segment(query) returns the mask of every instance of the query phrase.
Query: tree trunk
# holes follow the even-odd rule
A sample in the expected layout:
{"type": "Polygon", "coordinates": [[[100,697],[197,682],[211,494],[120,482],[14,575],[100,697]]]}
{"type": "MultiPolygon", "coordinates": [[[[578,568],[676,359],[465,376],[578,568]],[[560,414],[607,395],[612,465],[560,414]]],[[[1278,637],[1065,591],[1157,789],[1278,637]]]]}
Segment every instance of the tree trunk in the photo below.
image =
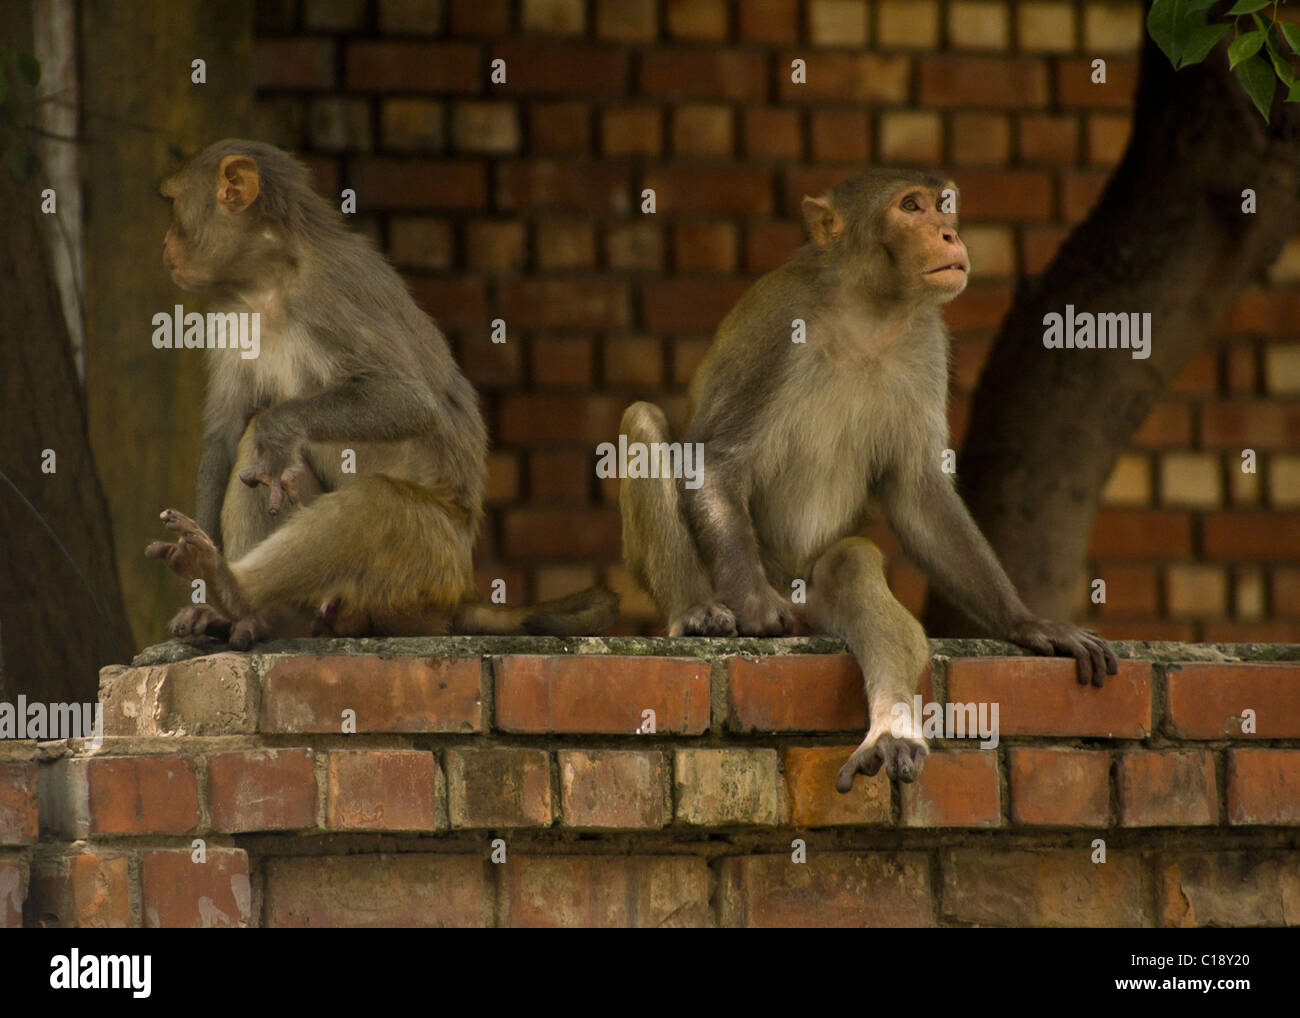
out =
{"type": "MultiPolygon", "coordinates": [[[[1300,217],[1300,109],[1277,102],[1267,125],[1227,67],[1222,46],[1200,65],[1177,72],[1148,37],[1143,51],[1132,133],[1126,152],[1091,214],[1075,229],[1038,281],[1021,287],[1000,330],[972,401],[970,426],[958,467],[959,484],[971,510],[1028,606],[1042,614],[1062,619],[1070,613],[1102,489],[1119,455],[1159,394],[1203,343],[1243,287],[1260,278],[1295,231],[1300,217]],[[1127,350],[1046,349],[1043,343],[1045,313],[1064,314],[1067,303],[1080,312],[1151,312],[1151,358],[1136,361],[1127,350]],[[1242,213],[1244,188],[1256,191],[1258,214],[1242,213]]],[[[933,637],[969,635],[972,623],[934,593],[927,603],[926,628],[933,637]]]]}

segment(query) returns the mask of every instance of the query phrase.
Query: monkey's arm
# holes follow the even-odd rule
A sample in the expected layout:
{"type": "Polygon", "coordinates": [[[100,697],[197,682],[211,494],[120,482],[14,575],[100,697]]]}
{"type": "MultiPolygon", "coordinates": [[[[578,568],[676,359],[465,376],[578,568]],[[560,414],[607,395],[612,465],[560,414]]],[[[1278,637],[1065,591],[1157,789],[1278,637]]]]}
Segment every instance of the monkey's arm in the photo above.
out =
{"type": "Polygon", "coordinates": [[[706,465],[702,472],[703,483],[696,489],[686,488],[683,478],[678,483],[687,521],[703,564],[710,578],[717,599],[735,614],[737,630],[741,635],[781,635],[793,629],[793,617],[789,606],[769,584],[762,566],[757,535],[747,507],[746,485],[740,464],[717,452],[709,459],[706,445],[706,465]]]}
{"type": "Polygon", "coordinates": [[[221,435],[207,434],[203,438],[202,451],[196,481],[196,518],[199,525],[210,536],[217,547],[221,548],[220,514],[233,463],[229,442],[221,435]]]}
{"type": "Polygon", "coordinates": [[[1113,653],[1101,636],[1069,624],[1038,617],[1027,609],[949,479],[931,470],[912,471],[910,476],[892,478],[882,489],[882,501],[890,522],[905,551],[924,569],[938,587],[991,633],[1044,655],[1060,654],[1073,656],[1078,662],[1078,682],[1101,686],[1105,674],[1116,674],[1119,666],[1113,653]]]}

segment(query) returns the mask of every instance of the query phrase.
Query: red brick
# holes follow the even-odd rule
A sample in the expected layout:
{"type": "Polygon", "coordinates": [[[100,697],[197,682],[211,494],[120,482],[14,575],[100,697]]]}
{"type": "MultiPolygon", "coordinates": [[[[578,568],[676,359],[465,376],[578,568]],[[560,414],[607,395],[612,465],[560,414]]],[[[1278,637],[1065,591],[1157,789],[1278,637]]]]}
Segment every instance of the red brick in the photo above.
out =
{"type": "Polygon", "coordinates": [[[1019,151],[1022,161],[1035,164],[1068,165],[1077,162],[1079,150],[1079,126],[1077,117],[1045,114],[1022,116],[1019,121],[1019,151]]]}
{"type": "Polygon", "coordinates": [[[799,159],[802,154],[803,142],[799,110],[760,107],[743,110],[742,133],[745,155],[750,158],[799,159]]]}
{"type": "Polygon", "coordinates": [[[1093,863],[1089,846],[1041,850],[995,850],[984,844],[979,847],[951,849],[942,856],[943,886],[941,916],[963,924],[1010,927],[1137,927],[1143,925],[1143,882],[1141,861],[1136,853],[1107,852],[1106,863],[1093,863]]]}
{"type": "Polygon", "coordinates": [[[526,42],[496,43],[490,47],[489,61],[500,58],[506,61],[507,83],[492,85],[494,92],[526,95],[530,98],[548,94],[561,95],[610,97],[624,94],[627,75],[627,54],[621,49],[572,43],[552,44],[530,39],[526,42]]]}
{"type": "Polygon", "coordinates": [[[266,865],[265,924],[269,927],[325,928],[426,927],[474,928],[490,925],[492,891],[484,872],[487,864],[481,855],[408,853],[267,859],[266,865]]]}
{"type": "Polygon", "coordinates": [[[728,222],[704,222],[700,223],[683,223],[676,226],[674,232],[674,249],[676,268],[679,273],[698,272],[725,273],[735,271],[737,239],[735,225],[728,222]]]}
{"type": "Polygon", "coordinates": [[[595,343],[591,337],[539,337],[532,341],[530,350],[534,384],[538,387],[550,387],[574,389],[588,389],[592,385],[595,372],[595,343]]]}
{"type": "Polygon", "coordinates": [[[489,321],[483,320],[479,328],[465,330],[464,341],[459,344],[458,359],[467,378],[479,389],[513,389],[523,382],[523,348],[521,343],[508,341],[512,338],[507,327],[507,343],[492,343],[487,333],[491,326],[489,321]]]}
{"type": "Polygon", "coordinates": [[[774,825],[779,822],[780,805],[778,795],[778,757],[775,749],[707,748],[677,749],[674,756],[675,817],[680,824],[720,827],[754,825],[774,825]]]}
{"type": "Polygon", "coordinates": [[[486,80],[486,66],[479,46],[466,43],[440,43],[386,40],[382,41],[354,41],[347,44],[344,54],[345,80],[349,90],[368,92],[441,94],[448,93],[477,93],[486,80]]]}
{"type": "Polygon", "coordinates": [[[512,858],[502,869],[503,926],[514,927],[569,928],[625,928],[704,927],[713,925],[709,904],[709,874],[706,860],[696,856],[523,855],[512,858]]]}
{"type": "Polygon", "coordinates": [[[730,168],[669,166],[655,169],[645,173],[644,186],[655,190],[658,213],[693,213],[742,215],[770,213],[772,206],[772,175],[764,170],[730,168]]]}
{"type": "Polygon", "coordinates": [[[316,827],[317,788],[314,767],[314,753],[309,750],[266,750],[217,754],[208,759],[208,795],[214,828],[221,831],[240,832],[267,830],[287,830],[316,827]]]}
{"type": "Polygon", "coordinates": [[[329,753],[326,807],[326,823],[329,828],[347,830],[428,831],[445,828],[445,806],[438,801],[445,791],[434,755],[429,752],[410,750],[359,750],[329,753]]]}
{"type": "Polygon", "coordinates": [[[602,151],[608,156],[637,155],[658,155],[663,149],[663,118],[660,110],[652,107],[622,107],[604,111],[601,115],[601,129],[602,151]]]}
{"type": "Polygon", "coordinates": [[[867,710],[861,671],[851,654],[829,655],[795,654],[753,658],[735,657],[728,658],[728,728],[733,731],[836,731],[865,729],[867,710]]]}
{"type": "Polygon", "coordinates": [[[839,770],[857,746],[853,744],[840,746],[793,747],[785,749],[785,769],[787,793],[790,804],[790,822],[797,827],[819,827],[845,825],[888,825],[892,823],[892,786],[883,771],[870,779],[860,774],[849,794],[840,794],[834,785],[839,770]]]}
{"type": "Polygon", "coordinates": [[[869,120],[866,114],[854,112],[823,112],[815,111],[812,115],[811,133],[812,155],[815,160],[831,162],[860,162],[869,159],[871,137],[869,120]]]}
{"type": "Polygon", "coordinates": [[[1228,751],[1227,776],[1227,807],[1229,823],[1236,825],[1300,826],[1300,750],[1278,748],[1236,749],[1228,751]]]}
{"type": "Polygon", "coordinates": [[[1194,853],[1161,855],[1157,862],[1159,922],[1165,927],[1228,927],[1300,925],[1300,857],[1293,851],[1283,853],[1259,851],[1210,853],[1202,850],[1194,853]]]}
{"type": "Polygon", "coordinates": [[[34,843],[38,836],[37,792],[37,763],[28,761],[0,762],[0,845],[25,845],[34,843]]]}
{"type": "Polygon", "coordinates": [[[911,827],[996,827],[1001,825],[999,768],[996,753],[982,750],[954,752],[930,752],[916,782],[901,784],[902,824],[911,827]]]}
{"type": "Polygon", "coordinates": [[[699,734],[708,729],[710,712],[710,666],[700,659],[589,655],[568,656],[510,655],[494,660],[496,729],[511,732],[635,734],[643,725],[643,711],[654,710],[656,733],[699,734]]]}
{"type": "Polygon", "coordinates": [[[1153,566],[1109,564],[1094,568],[1092,575],[1106,581],[1106,602],[1096,609],[1104,616],[1127,613],[1134,614],[1156,614],[1158,610],[1157,573],[1153,566]]]}
{"type": "Polygon", "coordinates": [[[335,85],[335,44],[331,40],[315,38],[292,38],[274,39],[260,38],[255,41],[253,51],[253,81],[256,89],[328,89],[335,85]]]}
{"type": "Polygon", "coordinates": [[[726,0],[665,0],[667,25],[670,36],[682,39],[720,41],[727,39],[728,27],[728,14],[726,0]]]}
{"type": "Polygon", "coordinates": [[[144,925],[150,928],[207,928],[248,926],[251,916],[251,894],[247,853],[239,849],[207,847],[205,862],[195,862],[192,849],[148,851],[143,854],[141,865],[141,903],[144,925]]]}
{"type": "Polygon", "coordinates": [[[486,334],[489,325],[486,294],[483,282],[478,280],[417,277],[408,280],[408,288],[417,304],[444,329],[474,332],[482,336],[483,340],[490,343],[486,334]]]}
{"type": "Polygon", "coordinates": [[[565,508],[541,508],[510,511],[504,521],[504,553],[513,558],[540,559],[581,559],[616,560],[619,555],[621,528],[619,515],[615,509],[593,509],[581,511],[565,508]]]}
{"type": "Polygon", "coordinates": [[[438,659],[411,656],[385,658],[369,655],[314,657],[304,655],[276,660],[263,683],[261,732],[343,732],[344,710],[355,711],[356,732],[482,732],[481,663],[478,658],[438,659]]]}
{"type": "Polygon", "coordinates": [[[1213,753],[1201,749],[1120,752],[1116,774],[1121,827],[1139,827],[1211,825],[1218,823],[1218,798],[1213,753]]]}
{"type": "Polygon", "coordinates": [[[1203,519],[1205,557],[1214,560],[1236,560],[1245,559],[1271,561],[1300,559],[1300,526],[1296,526],[1296,513],[1237,511],[1209,513],[1203,519]]]}
{"type": "Polygon", "coordinates": [[[752,275],[762,274],[783,264],[804,242],[803,228],[797,224],[782,222],[757,222],[747,227],[745,239],[745,271],[752,275]]]}
{"type": "Polygon", "coordinates": [[[748,0],[737,6],[740,39],[750,41],[782,44],[798,37],[799,28],[799,5],[797,0],[748,0]]]}
{"type": "Polygon", "coordinates": [[[1012,822],[1017,824],[1078,827],[1106,827],[1110,820],[1110,756],[1107,752],[1071,749],[1012,748],[1008,752],[1010,813],[1012,822]]]}
{"type": "Polygon", "coordinates": [[[593,445],[605,441],[616,441],[625,401],[620,397],[540,394],[523,394],[505,396],[501,402],[499,435],[502,442],[535,445],[550,442],[563,442],[593,445]]]}
{"type": "Polygon", "coordinates": [[[1133,104],[1137,79],[1137,63],[1135,59],[1111,57],[1105,59],[1107,80],[1104,84],[1092,82],[1091,58],[1079,59],[1058,59],[1055,63],[1055,92],[1060,107],[1108,108],[1129,110],[1133,104]]]}
{"type": "Polygon", "coordinates": [[[74,762],[74,775],[78,765],[83,766],[89,805],[89,835],[130,834],[183,834],[194,830],[198,822],[197,778],[193,759],[176,755],[154,756],[101,757],[74,762]]]}
{"type": "Polygon", "coordinates": [[[402,160],[364,155],[353,162],[347,185],[356,189],[360,206],[369,209],[392,210],[452,209],[478,209],[486,205],[487,189],[486,171],[482,163],[460,160],[402,160]]]}
{"type": "Polygon", "coordinates": [[[1053,212],[1053,186],[1051,174],[1046,172],[967,169],[961,173],[961,214],[965,219],[1019,221],[1051,219],[1053,212]]]}
{"type": "Polygon", "coordinates": [[[749,286],[744,280],[665,279],[646,283],[643,288],[643,314],[646,327],[650,332],[713,332],[749,286]]]}
{"type": "Polygon", "coordinates": [[[502,315],[511,328],[557,327],[562,328],[619,329],[626,326],[628,319],[628,287],[621,281],[597,278],[585,279],[560,279],[521,279],[505,281],[501,286],[501,301],[502,315]]]}
{"type": "Polygon", "coordinates": [[[1011,108],[1028,108],[1045,106],[1048,100],[1046,68],[1043,61],[1030,58],[930,56],[919,59],[919,105],[923,107],[964,106],[1011,108]]]}
{"type": "Polygon", "coordinates": [[[550,826],[552,820],[549,757],[544,750],[494,748],[485,749],[447,750],[445,756],[449,819],[452,829],[550,826]]]}
{"type": "Polygon", "coordinates": [[[1151,731],[1152,697],[1149,662],[1120,660],[1118,675],[1106,677],[1104,687],[1080,686],[1076,680],[1077,666],[1072,658],[1025,657],[1021,658],[976,658],[952,660],[947,669],[947,693],[950,702],[975,703],[999,703],[999,728],[1001,737],[1020,735],[1063,735],[1120,738],[1143,738],[1151,731]]]}
{"type": "Polygon", "coordinates": [[[655,751],[574,750],[558,752],[561,800],[565,826],[594,829],[652,829],[664,827],[668,817],[666,772],[663,754],[655,751]]]}
{"type": "Polygon", "coordinates": [[[1230,663],[1226,664],[1185,662],[1169,665],[1167,701],[1167,728],[1170,735],[1184,739],[1300,738],[1300,663],[1230,663]],[[1253,735],[1240,732],[1241,716],[1245,709],[1254,709],[1256,730],[1253,735]]]}
{"type": "Polygon", "coordinates": [[[776,71],[779,95],[783,102],[883,103],[904,103],[908,100],[911,62],[907,57],[872,54],[817,52],[803,50],[786,52],[776,57],[776,71]],[[806,83],[796,83],[791,80],[793,59],[805,60],[806,67],[806,83]]]}
{"type": "Polygon", "coordinates": [[[1272,403],[1238,400],[1229,402],[1206,404],[1202,410],[1200,434],[1202,443],[1208,448],[1221,448],[1239,452],[1244,448],[1294,450],[1300,443],[1300,403],[1272,403]]]}
{"type": "Polygon", "coordinates": [[[788,852],[727,858],[721,863],[719,895],[720,926],[728,927],[924,927],[933,925],[929,861],[922,852],[871,853],[810,851],[806,863],[795,863],[788,852]]]}
{"type": "Polygon", "coordinates": [[[1072,224],[1080,222],[1089,214],[1097,203],[1110,177],[1108,173],[1095,171],[1071,171],[1065,173],[1062,182],[1062,216],[1067,222],[1072,224]]]}
{"type": "MultiPolygon", "coordinates": [[[[76,855],[41,859],[33,867],[28,908],[35,925],[42,927],[75,928],[127,928],[130,924],[130,881],[127,856],[112,856],[84,853],[76,855]]],[[[5,925],[2,920],[4,879],[0,868],[0,929],[5,925]]]]}
{"type": "Polygon", "coordinates": [[[1100,510],[1096,516],[1088,552],[1089,557],[1109,557],[1142,559],[1188,557],[1192,556],[1192,542],[1190,521],[1186,514],[1157,510],[1116,510],[1100,510]]]}
{"type": "Polygon", "coordinates": [[[589,493],[595,468],[588,453],[561,450],[532,452],[528,458],[529,496],[533,502],[574,502],[585,504],[589,501],[589,493]]]}
{"type": "Polygon", "coordinates": [[[603,162],[545,159],[528,160],[499,166],[497,201],[503,211],[532,212],[542,209],[567,209],[585,213],[602,208],[612,212],[627,212],[632,208],[631,178],[626,167],[612,162],[603,162]]]}
{"type": "Polygon", "coordinates": [[[1186,404],[1164,402],[1156,404],[1133,437],[1133,444],[1153,448],[1184,448],[1190,444],[1192,432],[1190,410],[1186,404]]]}
{"type": "Polygon", "coordinates": [[[450,0],[448,15],[451,32],[457,36],[466,36],[490,38],[510,34],[512,0],[450,0]]]}
{"type": "Polygon", "coordinates": [[[639,90],[645,95],[677,101],[684,99],[720,99],[732,101],[759,101],[766,96],[766,62],[762,54],[709,47],[698,49],[653,49],[644,51],[640,59],[639,90]]]}
{"type": "Polygon", "coordinates": [[[0,929],[20,929],[23,925],[23,909],[27,894],[28,872],[28,864],[26,860],[11,859],[13,860],[0,860],[0,929]]]}
{"type": "Polygon", "coordinates": [[[1170,391],[1202,393],[1217,393],[1220,388],[1218,377],[1219,350],[1215,349],[1206,349],[1193,354],[1184,367],[1170,385],[1170,391]]]}
{"type": "Polygon", "coordinates": [[[530,111],[530,142],[533,155],[553,155],[586,154],[591,147],[591,118],[589,105],[581,102],[561,101],[532,103],[530,111]]]}
{"type": "Polygon", "coordinates": [[[1220,325],[1220,332],[1226,334],[1260,334],[1274,340],[1296,337],[1300,332],[1300,292],[1292,290],[1265,290],[1258,287],[1251,287],[1239,294],[1220,325]]]}

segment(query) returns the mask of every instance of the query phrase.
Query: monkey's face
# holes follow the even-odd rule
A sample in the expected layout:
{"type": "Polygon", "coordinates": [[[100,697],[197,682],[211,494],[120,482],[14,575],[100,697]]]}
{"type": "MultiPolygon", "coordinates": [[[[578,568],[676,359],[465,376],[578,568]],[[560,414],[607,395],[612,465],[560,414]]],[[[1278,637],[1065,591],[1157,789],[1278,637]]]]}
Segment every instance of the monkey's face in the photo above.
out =
{"type": "Polygon", "coordinates": [[[262,268],[260,254],[265,243],[256,210],[249,208],[257,194],[256,165],[247,157],[231,157],[224,161],[219,172],[204,172],[197,161],[165,182],[160,193],[172,203],[172,219],[163,241],[163,264],[177,286],[190,293],[223,288],[239,290],[255,282],[262,268]],[[252,165],[250,185],[248,168],[230,163],[252,165]]]}
{"type": "Polygon", "coordinates": [[[936,188],[919,185],[905,186],[892,193],[883,214],[881,226],[881,242],[888,255],[889,269],[900,292],[922,300],[944,303],[956,297],[966,287],[970,268],[968,252],[957,231],[957,192],[955,186],[949,183],[936,188]]]}

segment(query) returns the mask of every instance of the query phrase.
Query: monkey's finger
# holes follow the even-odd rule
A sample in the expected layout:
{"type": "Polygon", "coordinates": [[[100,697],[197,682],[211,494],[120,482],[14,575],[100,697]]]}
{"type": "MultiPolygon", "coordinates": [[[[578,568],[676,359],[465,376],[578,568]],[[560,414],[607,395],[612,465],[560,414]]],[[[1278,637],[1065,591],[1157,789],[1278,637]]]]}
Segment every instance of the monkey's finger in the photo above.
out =
{"type": "Polygon", "coordinates": [[[145,553],[146,557],[152,559],[157,559],[166,557],[169,551],[175,546],[171,542],[161,541],[155,541],[146,546],[145,553]]]}
{"type": "Polygon", "coordinates": [[[250,487],[256,487],[260,485],[271,485],[272,481],[271,474],[264,472],[259,472],[258,468],[250,467],[241,471],[239,475],[241,482],[250,487]]]}
{"type": "Polygon", "coordinates": [[[1077,680],[1080,685],[1088,685],[1091,679],[1092,661],[1088,651],[1081,643],[1074,642],[1062,645],[1066,651],[1074,656],[1077,666],[1077,680]]]}
{"type": "Polygon", "coordinates": [[[1106,664],[1106,673],[1110,675],[1116,675],[1118,672],[1118,660],[1110,645],[1099,637],[1097,638],[1101,644],[1106,664]]]}
{"type": "Polygon", "coordinates": [[[1089,640],[1084,642],[1091,660],[1091,673],[1090,678],[1093,685],[1099,687],[1103,685],[1106,669],[1105,659],[1100,646],[1096,642],[1089,640]]]}
{"type": "Polygon", "coordinates": [[[283,504],[285,496],[285,487],[278,478],[270,482],[270,495],[268,508],[271,515],[277,515],[283,504]]]}

